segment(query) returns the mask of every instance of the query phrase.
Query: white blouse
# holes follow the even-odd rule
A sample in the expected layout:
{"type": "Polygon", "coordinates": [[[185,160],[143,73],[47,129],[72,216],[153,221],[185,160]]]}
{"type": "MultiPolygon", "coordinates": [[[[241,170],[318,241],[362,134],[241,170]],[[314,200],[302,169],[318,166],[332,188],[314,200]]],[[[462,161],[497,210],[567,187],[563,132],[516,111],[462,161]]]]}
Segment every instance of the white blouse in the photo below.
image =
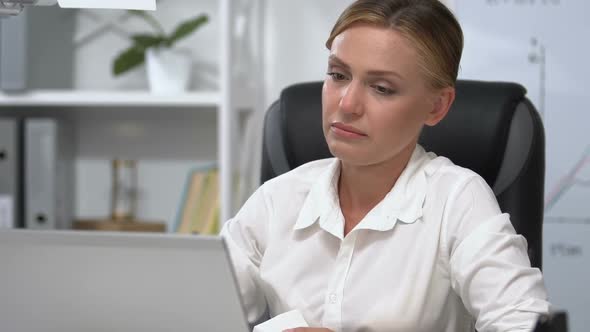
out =
{"type": "Polygon", "coordinates": [[[380,203],[371,210],[347,236],[343,236],[344,220],[339,203],[337,187],[341,162],[333,158],[311,162],[267,182],[252,195],[235,217],[224,225],[222,232],[230,251],[248,320],[252,323],[269,313],[271,317],[297,308],[311,327],[327,327],[335,331],[418,331],[473,332],[474,326],[479,332],[496,331],[531,331],[539,314],[549,312],[549,306],[541,272],[536,268],[531,268],[525,238],[516,234],[507,214],[502,214],[492,191],[480,175],[455,165],[446,158],[427,153],[418,144],[409,162],[392,189],[380,203]]]}

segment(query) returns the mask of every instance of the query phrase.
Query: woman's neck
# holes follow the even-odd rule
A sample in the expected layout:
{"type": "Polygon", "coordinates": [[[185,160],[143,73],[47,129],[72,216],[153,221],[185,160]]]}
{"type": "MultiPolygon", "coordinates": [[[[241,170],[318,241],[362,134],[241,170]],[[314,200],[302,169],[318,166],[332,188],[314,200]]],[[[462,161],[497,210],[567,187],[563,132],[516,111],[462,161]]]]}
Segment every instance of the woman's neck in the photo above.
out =
{"type": "Polygon", "coordinates": [[[338,191],[341,209],[345,218],[345,232],[350,230],[374,207],[382,200],[393,187],[409,161],[414,149],[412,145],[398,154],[395,158],[378,164],[362,166],[351,165],[341,161],[341,168],[338,186],[338,191]]]}

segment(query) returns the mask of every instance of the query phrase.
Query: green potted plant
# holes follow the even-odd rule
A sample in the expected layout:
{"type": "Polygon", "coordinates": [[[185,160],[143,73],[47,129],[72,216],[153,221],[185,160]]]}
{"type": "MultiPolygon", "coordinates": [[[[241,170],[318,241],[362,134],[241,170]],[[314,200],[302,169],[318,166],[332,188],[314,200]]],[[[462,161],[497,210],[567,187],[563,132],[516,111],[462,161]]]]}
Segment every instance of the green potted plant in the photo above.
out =
{"type": "Polygon", "coordinates": [[[154,29],[152,33],[135,34],[131,36],[132,45],[120,53],[113,62],[112,71],[114,76],[119,76],[141,65],[146,62],[148,81],[152,92],[160,93],[185,91],[188,87],[191,72],[192,58],[190,52],[176,47],[177,42],[193,33],[208,22],[208,16],[204,14],[191,18],[180,23],[171,33],[167,34],[161,24],[151,15],[144,11],[131,10],[130,13],[142,19],[154,29]]]}

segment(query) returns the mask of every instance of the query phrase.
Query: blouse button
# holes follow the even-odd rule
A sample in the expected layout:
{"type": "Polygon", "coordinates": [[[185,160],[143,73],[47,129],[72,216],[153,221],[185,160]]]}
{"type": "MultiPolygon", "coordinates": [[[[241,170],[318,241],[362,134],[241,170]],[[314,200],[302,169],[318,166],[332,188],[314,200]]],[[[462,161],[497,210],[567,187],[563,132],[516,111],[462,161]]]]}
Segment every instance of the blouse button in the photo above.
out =
{"type": "Polygon", "coordinates": [[[329,297],[329,301],[331,304],[335,304],[337,301],[337,295],[333,293],[332,294],[331,293],[329,297]]]}

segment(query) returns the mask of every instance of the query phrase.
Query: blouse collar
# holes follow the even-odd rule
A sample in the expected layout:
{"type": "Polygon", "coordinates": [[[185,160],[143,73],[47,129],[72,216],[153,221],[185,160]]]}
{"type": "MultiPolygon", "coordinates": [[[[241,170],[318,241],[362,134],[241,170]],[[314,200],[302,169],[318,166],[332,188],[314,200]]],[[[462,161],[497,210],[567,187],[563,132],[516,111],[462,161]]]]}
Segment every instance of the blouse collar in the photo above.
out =
{"type": "MultiPolygon", "coordinates": [[[[428,161],[434,158],[434,154],[426,152],[420,145],[416,145],[409,162],[390,191],[363,219],[354,229],[366,229],[378,231],[387,231],[392,229],[398,221],[407,224],[411,224],[422,217],[422,208],[425,198],[427,186],[426,176],[428,172],[428,161]]],[[[344,220],[339,204],[338,191],[338,181],[340,173],[340,162],[337,158],[330,165],[319,177],[312,187],[302,207],[294,227],[297,230],[306,228],[318,222],[321,228],[339,238],[343,240],[344,220]]]]}

